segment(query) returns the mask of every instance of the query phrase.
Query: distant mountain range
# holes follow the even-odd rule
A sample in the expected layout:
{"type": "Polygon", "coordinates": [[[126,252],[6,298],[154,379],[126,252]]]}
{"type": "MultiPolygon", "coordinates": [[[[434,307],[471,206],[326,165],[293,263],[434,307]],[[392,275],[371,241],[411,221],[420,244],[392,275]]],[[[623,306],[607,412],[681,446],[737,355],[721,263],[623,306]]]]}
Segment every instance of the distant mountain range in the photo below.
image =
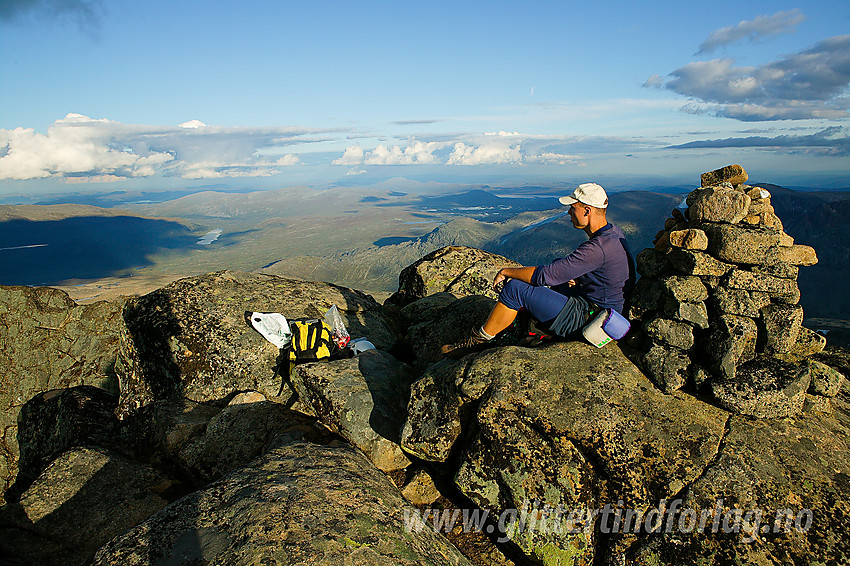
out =
{"type": "MultiPolygon", "coordinates": [[[[405,187],[310,189],[298,188],[242,193],[202,192],[159,203],[138,203],[119,209],[70,204],[46,206],[30,205],[0,207],[0,284],[55,284],[128,275],[169,279],[224,269],[259,271],[336,283],[380,293],[395,291],[399,271],[432,250],[451,244],[479,247],[529,265],[541,264],[570,251],[584,239],[584,233],[573,228],[557,198],[565,190],[561,187],[457,187],[458,191],[419,195],[410,193],[405,187]],[[204,246],[202,236],[212,230],[221,231],[221,237],[204,246]]],[[[850,276],[850,237],[844,225],[850,211],[850,191],[797,191],[766,183],[750,183],[769,189],[776,212],[795,241],[815,247],[820,264],[801,270],[802,303],[808,316],[850,320],[850,297],[843,284],[850,276]]],[[[675,186],[651,191],[612,192],[609,218],[624,229],[634,254],[651,245],[652,239],[687,191],[675,186]]]]}

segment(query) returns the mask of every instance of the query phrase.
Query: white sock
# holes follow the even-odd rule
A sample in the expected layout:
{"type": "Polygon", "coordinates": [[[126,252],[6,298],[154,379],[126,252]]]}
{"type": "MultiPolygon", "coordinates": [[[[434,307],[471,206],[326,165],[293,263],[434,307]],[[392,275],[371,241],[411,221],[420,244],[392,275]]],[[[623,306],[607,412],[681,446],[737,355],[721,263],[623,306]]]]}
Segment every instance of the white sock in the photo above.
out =
{"type": "Polygon", "coordinates": [[[478,330],[479,335],[484,338],[488,340],[492,340],[495,336],[488,334],[484,329],[483,324],[478,330]]]}

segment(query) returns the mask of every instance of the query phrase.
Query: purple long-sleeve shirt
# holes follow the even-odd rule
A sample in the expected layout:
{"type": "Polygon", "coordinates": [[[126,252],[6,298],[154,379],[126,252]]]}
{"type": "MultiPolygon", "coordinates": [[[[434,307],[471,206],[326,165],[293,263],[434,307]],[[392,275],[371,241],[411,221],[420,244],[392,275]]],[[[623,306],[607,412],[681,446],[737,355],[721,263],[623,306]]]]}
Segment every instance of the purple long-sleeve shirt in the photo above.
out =
{"type": "MultiPolygon", "coordinates": [[[[625,298],[624,294],[635,282],[634,264],[623,233],[620,228],[608,223],[575,249],[571,254],[564,258],[558,258],[550,264],[536,267],[531,279],[532,285],[555,287],[566,284],[569,280],[575,280],[577,287],[569,289],[569,294],[578,294],[595,303],[602,308],[613,308],[622,313],[625,298]]],[[[566,288],[558,290],[568,294],[566,288]]]]}

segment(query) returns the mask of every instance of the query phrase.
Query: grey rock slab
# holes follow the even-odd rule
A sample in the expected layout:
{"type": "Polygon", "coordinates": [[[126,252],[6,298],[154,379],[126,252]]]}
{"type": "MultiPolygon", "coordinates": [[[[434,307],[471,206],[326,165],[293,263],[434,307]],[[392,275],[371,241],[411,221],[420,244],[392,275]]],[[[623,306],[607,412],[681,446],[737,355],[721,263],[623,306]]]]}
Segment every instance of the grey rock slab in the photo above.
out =
{"type": "Polygon", "coordinates": [[[99,448],[77,447],[62,454],[39,476],[18,501],[0,509],[0,555],[29,564],[66,566],[87,564],[98,548],[126,530],[142,522],[173,500],[173,493],[185,493],[178,482],[152,467],[99,448]]]}
{"type": "Polygon", "coordinates": [[[652,345],[642,357],[643,366],[650,379],[665,393],[671,393],[682,388],[686,384],[691,371],[691,360],[685,352],[675,347],[665,344],[656,344],[652,345]]]}
{"type": "Polygon", "coordinates": [[[17,440],[17,422],[20,409],[29,399],[43,392],[81,385],[91,385],[117,395],[120,375],[132,371],[132,350],[122,316],[123,305],[118,302],[99,302],[78,306],[64,291],[46,287],[14,287],[0,286],[0,494],[15,481],[19,451],[17,440]]]}
{"type": "Polygon", "coordinates": [[[764,338],[763,351],[768,354],[785,354],[790,352],[797,343],[803,318],[803,308],[798,305],[790,305],[772,304],[762,308],[760,321],[764,331],[764,338]]]}
{"type": "Polygon", "coordinates": [[[413,379],[412,369],[382,350],[368,350],[353,358],[326,362],[319,362],[299,365],[294,368],[290,378],[303,403],[308,404],[326,425],[361,449],[378,468],[386,472],[406,468],[411,461],[405,456],[399,444],[399,434],[405,420],[410,384],[413,379]]]}
{"type": "MultiPolygon", "coordinates": [[[[553,505],[563,504],[569,509],[624,499],[629,506],[639,507],[677,492],[699,475],[716,453],[725,425],[726,412],[678,392],[669,396],[661,392],[615,347],[598,348],[579,342],[561,342],[535,349],[504,347],[501,353],[474,357],[466,368],[456,365],[458,389],[463,390],[467,379],[490,379],[488,388],[473,387],[472,391],[481,391],[471,431],[471,445],[461,456],[461,467],[455,479],[460,489],[481,506],[501,511],[511,507],[521,509],[524,499],[536,497],[553,505]]],[[[518,542],[527,554],[543,561],[579,556],[588,559],[586,534],[556,536],[552,533],[541,539],[533,538],[518,542]],[[547,545],[554,547],[546,559],[547,545]]]]}
{"type": "Polygon", "coordinates": [[[278,312],[289,318],[321,318],[332,305],[336,305],[351,336],[368,338],[377,348],[389,349],[396,340],[381,306],[372,297],[361,292],[326,283],[302,281],[261,274],[225,271],[180,280],[131,302],[127,307],[125,317],[143,364],[137,378],[121,382],[121,406],[130,411],[158,399],[180,396],[197,401],[220,401],[233,393],[249,390],[258,391],[270,399],[279,396],[282,378],[277,370],[281,351],[267,341],[245,321],[245,312],[278,312]]]}
{"type": "Polygon", "coordinates": [[[738,223],[747,216],[751,202],[750,197],[743,193],[735,190],[721,187],[708,187],[700,192],[689,207],[689,214],[691,219],[696,222],[724,222],[732,224],[738,223]]]}
{"type": "Polygon", "coordinates": [[[838,395],[844,381],[844,377],[842,373],[835,369],[825,364],[808,358],[802,365],[810,375],[811,379],[810,386],[808,391],[813,394],[828,397],[834,397],[838,395]]]}
{"type": "Polygon", "coordinates": [[[427,526],[405,529],[405,509],[412,510],[386,475],[374,468],[359,450],[346,444],[324,446],[307,443],[295,443],[275,450],[208,487],[176,501],[138,526],[115,538],[98,551],[91,563],[95,566],[133,564],[196,563],[225,564],[302,564],[403,566],[408,565],[460,566],[470,564],[457,549],[427,526]]]}
{"type": "Polygon", "coordinates": [[[399,276],[399,291],[387,300],[399,306],[404,306],[418,299],[440,292],[449,292],[459,296],[476,295],[485,295],[495,299],[497,295],[492,288],[492,283],[497,271],[503,267],[520,267],[518,263],[510,259],[475,248],[459,246],[447,246],[430,253],[404,269],[399,276]]]}
{"type": "Polygon", "coordinates": [[[737,224],[705,223],[699,226],[707,233],[709,240],[708,253],[722,262],[755,265],[773,264],[778,262],[779,230],[763,226],[755,226],[749,227],[737,224]]]}
{"type": "Polygon", "coordinates": [[[7,494],[20,494],[58,455],[75,446],[90,445],[121,450],[122,443],[118,436],[119,421],[113,413],[117,403],[117,397],[93,386],[79,386],[66,389],[53,390],[33,397],[21,409],[18,420],[17,437],[20,448],[19,475],[13,487],[7,494]]]}
{"type": "Polygon", "coordinates": [[[733,413],[759,418],[782,418],[798,414],[802,409],[809,386],[811,377],[809,372],[792,363],[768,356],[759,356],[754,359],[738,367],[735,378],[718,380],[711,383],[712,392],[720,405],[733,413]]]}

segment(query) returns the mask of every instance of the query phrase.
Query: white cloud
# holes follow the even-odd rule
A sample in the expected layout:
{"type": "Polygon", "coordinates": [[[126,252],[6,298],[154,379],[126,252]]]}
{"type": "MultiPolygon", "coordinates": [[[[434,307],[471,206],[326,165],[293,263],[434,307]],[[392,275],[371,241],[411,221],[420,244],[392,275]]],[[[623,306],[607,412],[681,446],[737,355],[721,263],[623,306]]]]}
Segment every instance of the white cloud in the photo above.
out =
{"type": "Polygon", "coordinates": [[[446,164],[451,165],[476,165],[499,164],[517,164],[522,163],[523,157],[519,144],[511,145],[509,141],[498,140],[490,143],[485,143],[477,147],[467,145],[462,142],[455,143],[454,148],[446,164]]]}
{"type": "Polygon", "coordinates": [[[424,164],[432,164],[437,163],[437,159],[432,152],[444,145],[436,142],[430,142],[412,141],[407,147],[403,149],[399,146],[387,147],[383,145],[378,146],[364,158],[364,164],[371,165],[401,165],[424,164]]]}
{"type": "Polygon", "coordinates": [[[543,152],[539,154],[525,157],[525,161],[529,163],[555,164],[560,165],[574,164],[576,165],[583,164],[583,157],[578,155],[573,155],[550,152],[543,152]]]}
{"type": "Polygon", "coordinates": [[[164,175],[191,178],[208,178],[242,176],[265,176],[280,172],[280,168],[298,164],[300,160],[296,154],[287,154],[271,160],[260,154],[260,150],[274,149],[298,143],[309,143],[322,140],[314,136],[321,131],[298,128],[227,128],[208,126],[197,120],[186,122],[177,127],[165,127],[123,124],[105,119],[95,119],[72,113],[55,122],[44,135],[30,128],[0,129],[0,179],[21,180],[52,177],[76,178],[89,177],[100,179],[164,175]]]}
{"type": "Polygon", "coordinates": [[[710,52],[722,46],[744,39],[755,41],[766,37],[789,32],[806,19],[802,12],[798,8],[788,11],[781,11],[769,16],[762,15],[748,21],[741,21],[738,25],[721,28],[712,33],[700,46],[697,54],[710,52]]]}
{"type": "Polygon", "coordinates": [[[14,179],[19,180],[55,176],[100,175],[110,174],[125,177],[150,176],[156,168],[175,159],[170,153],[153,151],[140,155],[127,148],[115,146],[102,131],[112,123],[102,120],[93,121],[77,114],[70,114],[65,118],[55,122],[46,135],[37,133],[31,128],[0,129],[0,144],[6,148],[0,151],[0,179],[14,179]]]}
{"type": "Polygon", "coordinates": [[[796,119],[843,119],[849,117],[850,99],[846,94],[850,83],[850,34],[826,39],[808,49],[780,60],[756,67],[736,67],[730,58],[693,62],[670,73],[671,78],[664,87],[693,98],[683,109],[689,112],[708,113],[745,121],[796,119]]]}
{"type": "Polygon", "coordinates": [[[357,145],[350,146],[345,149],[342,156],[331,163],[335,165],[346,165],[344,166],[358,165],[363,163],[364,156],[364,152],[361,146],[357,145]]]}
{"type": "Polygon", "coordinates": [[[438,158],[432,153],[447,144],[440,142],[424,142],[412,139],[405,148],[397,145],[393,146],[379,145],[372,151],[366,152],[358,145],[347,147],[341,157],[333,161],[333,165],[344,165],[348,166],[361,165],[401,165],[434,164],[438,163],[438,158]]]}

